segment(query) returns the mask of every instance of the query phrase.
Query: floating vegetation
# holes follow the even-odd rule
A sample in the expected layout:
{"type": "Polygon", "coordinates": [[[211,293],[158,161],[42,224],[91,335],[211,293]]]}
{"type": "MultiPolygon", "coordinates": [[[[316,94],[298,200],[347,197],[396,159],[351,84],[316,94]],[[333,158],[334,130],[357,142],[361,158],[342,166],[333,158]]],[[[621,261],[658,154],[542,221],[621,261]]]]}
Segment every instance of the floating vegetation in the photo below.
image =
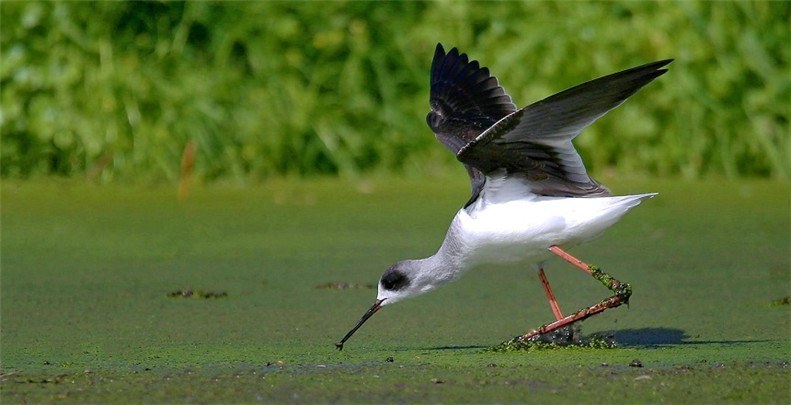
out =
{"type": "Polygon", "coordinates": [[[777,306],[786,306],[791,305],[791,296],[786,296],[786,297],[778,299],[771,301],[770,306],[774,307],[777,306]]]}
{"type": "Polygon", "coordinates": [[[183,290],[179,290],[168,293],[167,296],[171,298],[189,298],[194,297],[206,299],[219,298],[225,298],[228,296],[227,292],[222,291],[220,292],[209,291],[199,290],[195,291],[187,289],[183,290]]]}
{"type": "Polygon", "coordinates": [[[315,286],[316,289],[336,289],[340,290],[353,289],[374,289],[376,285],[370,284],[364,284],[344,282],[333,282],[329,283],[323,284],[315,286]]]}
{"type": "Polygon", "coordinates": [[[596,333],[589,336],[584,336],[581,332],[581,327],[578,323],[561,328],[549,333],[536,335],[528,339],[524,339],[520,336],[506,341],[495,346],[485,349],[485,351],[498,352],[525,351],[548,350],[554,349],[575,348],[608,349],[617,347],[614,337],[611,333],[596,333]]]}

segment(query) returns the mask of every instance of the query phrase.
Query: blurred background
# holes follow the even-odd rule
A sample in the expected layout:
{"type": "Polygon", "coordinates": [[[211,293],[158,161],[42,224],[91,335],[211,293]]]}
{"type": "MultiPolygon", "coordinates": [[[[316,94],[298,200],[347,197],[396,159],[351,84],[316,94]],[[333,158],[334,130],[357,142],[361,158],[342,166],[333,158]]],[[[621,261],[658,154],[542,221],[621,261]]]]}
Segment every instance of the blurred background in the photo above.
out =
{"type": "Polygon", "coordinates": [[[352,177],[373,173],[440,176],[449,170],[461,170],[452,155],[436,142],[424,119],[428,110],[429,68],[436,43],[458,48],[491,69],[520,107],[582,82],[640,64],[664,58],[675,58],[671,71],[575,140],[591,172],[686,177],[763,177],[779,179],[791,178],[791,143],[788,130],[791,89],[789,25],[791,2],[750,2],[400,2],[0,2],[1,173],[4,179],[51,175],[81,177],[93,182],[175,182],[187,173],[202,182],[225,180],[246,182],[278,176],[338,175],[352,177]]]}

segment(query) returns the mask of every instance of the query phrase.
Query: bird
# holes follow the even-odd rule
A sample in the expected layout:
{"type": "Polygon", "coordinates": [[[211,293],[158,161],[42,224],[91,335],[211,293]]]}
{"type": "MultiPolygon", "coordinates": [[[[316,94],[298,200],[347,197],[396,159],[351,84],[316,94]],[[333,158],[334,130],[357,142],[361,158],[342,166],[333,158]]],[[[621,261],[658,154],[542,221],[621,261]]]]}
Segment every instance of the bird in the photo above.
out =
{"type": "Polygon", "coordinates": [[[448,53],[439,42],[435,50],[430,72],[430,111],[425,119],[438,141],[450,150],[465,167],[471,183],[471,196],[455,215],[437,252],[427,258],[398,261],[387,269],[378,280],[376,300],[351,330],[335,346],[342,351],[345,342],[375,313],[383,307],[420,295],[452,282],[470,270],[506,264],[533,267],[537,272],[556,320],[523,336],[527,338],[552,331],[626,302],[631,294],[631,286],[570,255],[566,249],[596,238],[640,203],[658,194],[654,193],[612,196],[610,190],[590,176],[572,141],[584,129],[658,77],[667,72],[666,67],[673,59],[656,61],[595,79],[565,90],[520,109],[488,69],[454,47],[448,53]],[[556,255],[591,275],[615,293],[613,297],[564,317],[543,271],[544,263],[556,255]]]}

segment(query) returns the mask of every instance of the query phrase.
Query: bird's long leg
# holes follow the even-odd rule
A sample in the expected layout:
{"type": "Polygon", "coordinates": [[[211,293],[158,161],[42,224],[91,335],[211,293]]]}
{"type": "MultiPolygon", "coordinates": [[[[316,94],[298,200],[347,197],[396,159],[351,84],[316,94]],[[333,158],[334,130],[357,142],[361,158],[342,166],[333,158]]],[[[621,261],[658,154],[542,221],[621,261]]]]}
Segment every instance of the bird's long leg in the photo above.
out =
{"type": "Polygon", "coordinates": [[[539,267],[539,277],[553,313],[557,320],[562,320],[563,316],[553,292],[546,277],[543,267],[539,267]]]}
{"type": "Polygon", "coordinates": [[[598,313],[602,312],[607,309],[617,307],[628,302],[632,292],[630,285],[619,281],[610,275],[604,272],[596,266],[587,264],[576,258],[554,244],[548,249],[552,252],[573,265],[589,274],[599,281],[615,294],[614,295],[594,305],[582,309],[571,315],[558,319],[554,322],[547,324],[516,339],[521,340],[525,340],[537,335],[551,332],[557,329],[587,318],[598,313]]]}

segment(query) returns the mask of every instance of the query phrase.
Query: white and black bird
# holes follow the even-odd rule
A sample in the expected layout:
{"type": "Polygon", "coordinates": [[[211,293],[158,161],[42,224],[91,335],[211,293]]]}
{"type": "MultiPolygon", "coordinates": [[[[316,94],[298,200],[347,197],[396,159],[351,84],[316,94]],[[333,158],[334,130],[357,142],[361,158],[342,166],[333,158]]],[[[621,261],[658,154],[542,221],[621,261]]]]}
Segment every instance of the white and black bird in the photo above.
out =
{"type": "Polygon", "coordinates": [[[452,220],[443,243],[435,254],[423,259],[399,261],[386,270],[379,280],[377,300],[337,346],[339,350],[358,328],[382,307],[427,292],[456,280],[467,271],[487,265],[518,264],[534,267],[542,280],[547,297],[557,320],[525,336],[548,332],[627,301],[631,290],[593,266],[589,266],[566,253],[565,249],[597,237],[630,210],[655,194],[612,196],[607,188],[589,176],[583,162],[571,142],[581,131],[666,71],[663,67],[673,60],[664,60],[642,65],[581,84],[519,109],[488,69],[454,48],[447,53],[438,43],[431,68],[430,111],[426,120],[439,141],[454,153],[466,168],[471,181],[472,195],[452,220]],[[555,254],[594,276],[616,293],[612,298],[563,318],[544,274],[542,264],[555,254]]]}

